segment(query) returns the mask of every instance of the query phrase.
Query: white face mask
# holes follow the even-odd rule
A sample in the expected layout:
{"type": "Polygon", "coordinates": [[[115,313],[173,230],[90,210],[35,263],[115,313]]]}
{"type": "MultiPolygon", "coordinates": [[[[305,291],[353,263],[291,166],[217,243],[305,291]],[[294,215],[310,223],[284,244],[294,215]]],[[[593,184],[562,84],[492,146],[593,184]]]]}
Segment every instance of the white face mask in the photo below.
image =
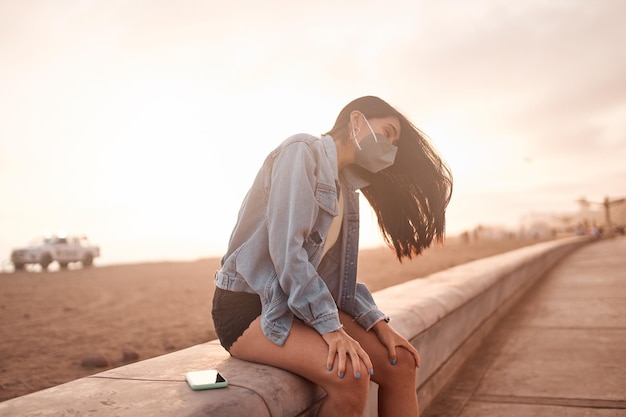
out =
{"type": "Polygon", "coordinates": [[[390,142],[388,138],[383,135],[379,135],[375,134],[371,126],[363,114],[362,115],[371,133],[371,134],[362,139],[360,143],[357,141],[356,134],[352,126],[352,134],[358,149],[356,150],[355,159],[357,164],[371,172],[376,173],[390,166],[394,163],[398,148],[390,142]]]}

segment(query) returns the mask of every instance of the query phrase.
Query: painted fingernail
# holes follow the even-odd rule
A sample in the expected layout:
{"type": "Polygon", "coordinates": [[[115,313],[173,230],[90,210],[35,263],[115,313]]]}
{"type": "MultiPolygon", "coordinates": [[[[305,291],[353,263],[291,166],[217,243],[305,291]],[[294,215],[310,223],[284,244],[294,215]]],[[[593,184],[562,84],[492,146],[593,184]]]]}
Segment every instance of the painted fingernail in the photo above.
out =
{"type": "Polygon", "coordinates": [[[339,376],[341,377],[339,378],[344,378],[345,375],[344,372],[341,372],[339,376]]]}
{"type": "Polygon", "coordinates": [[[397,363],[396,359],[392,359],[391,363],[392,365],[396,365],[397,363]]]}
{"type": "Polygon", "coordinates": [[[373,375],[374,374],[374,370],[372,369],[370,369],[369,372],[370,375],[373,375]]]}
{"type": "Polygon", "coordinates": [[[355,379],[360,379],[361,375],[360,372],[357,372],[355,376],[357,378],[355,379]]]}
{"type": "Polygon", "coordinates": [[[330,365],[327,367],[328,371],[332,371],[333,367],[334,366],[330,365]]]}

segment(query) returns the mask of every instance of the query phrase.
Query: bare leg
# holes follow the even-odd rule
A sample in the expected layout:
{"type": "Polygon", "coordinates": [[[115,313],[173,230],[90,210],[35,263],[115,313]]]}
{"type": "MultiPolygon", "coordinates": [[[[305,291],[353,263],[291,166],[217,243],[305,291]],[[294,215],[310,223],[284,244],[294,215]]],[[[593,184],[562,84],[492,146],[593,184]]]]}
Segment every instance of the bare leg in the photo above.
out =
{"type": "Polygon", "coordinates": [[[388,351],[379,341],[374,332],[367,332],[347,314],[340,312],[340,318],[347,333],[361,344],[362,348],[367,352],[374,366],[374,375],[370,378],[379,385],[378,397],[379,417],[419,417],[419,412],[416,389],[416,370],[414,357],[404,348],[397,348],[397,365],[392,365],[389,359],[388,351]]]}
{"type": "Polygon", "coordinates": [[[298,320],[294,320],[289,337],[282,347],[270,342],[262,332],[260,325],[260,318],[257,318],[237,341],[232,346],[230,351],[233,356],[240,359],[273,366],[293,372],[321,386],[327,394],[318,412],[319,417],[339,416],[346,417],[362,417],[367,401],[369,386],[369,375],[365,374],[359,379],[354,378],[350,362],[347,366],[344,378],[340,378],[335,371],[328,371],[326,363],[328,352],[328,345],[318,333],[298,320]]]}

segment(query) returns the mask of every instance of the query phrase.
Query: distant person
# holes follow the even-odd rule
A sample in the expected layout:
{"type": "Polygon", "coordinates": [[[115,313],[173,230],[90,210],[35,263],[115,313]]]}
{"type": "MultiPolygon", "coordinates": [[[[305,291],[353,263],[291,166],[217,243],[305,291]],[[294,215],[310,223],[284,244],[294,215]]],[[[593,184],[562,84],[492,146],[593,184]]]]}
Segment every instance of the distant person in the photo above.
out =
{"type": "Polygon", "coordinates": [[[421,359],[415,348],[388,324],[389,318],[377,308],[369,289],[356,282],[357,269],[360,189],[376,212],[381,232],[399,260],[417,256],[434,241],[443,241],[445,225],[445,211],[451,196],[452,182],[450,171],[419,130],[400,113],[380,98],[369,96],[353,100],[340,112],[333,128],[320,137],[300,133],[288,138],[267,157],[242,204],[227,250],[215,277],[216,288],[212,312],[216,332],[224,348],[237,358],[289,370],[319,385],[327,392],[317,416],[361,416],[366,406],[370,379],[378,384],[380,415],[408,417],[419,415],[416,393],[416,369],[421,359]]]}

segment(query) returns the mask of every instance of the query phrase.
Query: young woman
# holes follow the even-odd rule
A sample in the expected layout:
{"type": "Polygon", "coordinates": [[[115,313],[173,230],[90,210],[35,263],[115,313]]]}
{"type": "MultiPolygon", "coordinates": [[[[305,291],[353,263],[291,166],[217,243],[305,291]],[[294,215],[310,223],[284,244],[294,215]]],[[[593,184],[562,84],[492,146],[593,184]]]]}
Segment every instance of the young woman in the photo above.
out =
{"type": "Polygon", "coordinates": [[[400,260],[418,255],[434,241],[443,240],[446,208],[451,196],[452,182],[450,171],[419,130],[400,113],[380,98],[369,96],[353,100],[340,113],[332,130],[320,137],[303,134],[291,136],[267,157],[243,203],[225,255],[215,277],[216,288],[212,312],[216,331],[223,346],[235,357],[288,370],[320,385],[327,392],[317,416],[361,416],[366,406],[370,379],[379,385],[379,415],[408,417],[419,415],[416,392],[416,372],[420,359],[417,350],[388,324],[389,318],[377,308],[371,294],[364,285],[356,282],[359,220],[358,189],[364,194],[376,213],[382,235],[400,260]]]}

